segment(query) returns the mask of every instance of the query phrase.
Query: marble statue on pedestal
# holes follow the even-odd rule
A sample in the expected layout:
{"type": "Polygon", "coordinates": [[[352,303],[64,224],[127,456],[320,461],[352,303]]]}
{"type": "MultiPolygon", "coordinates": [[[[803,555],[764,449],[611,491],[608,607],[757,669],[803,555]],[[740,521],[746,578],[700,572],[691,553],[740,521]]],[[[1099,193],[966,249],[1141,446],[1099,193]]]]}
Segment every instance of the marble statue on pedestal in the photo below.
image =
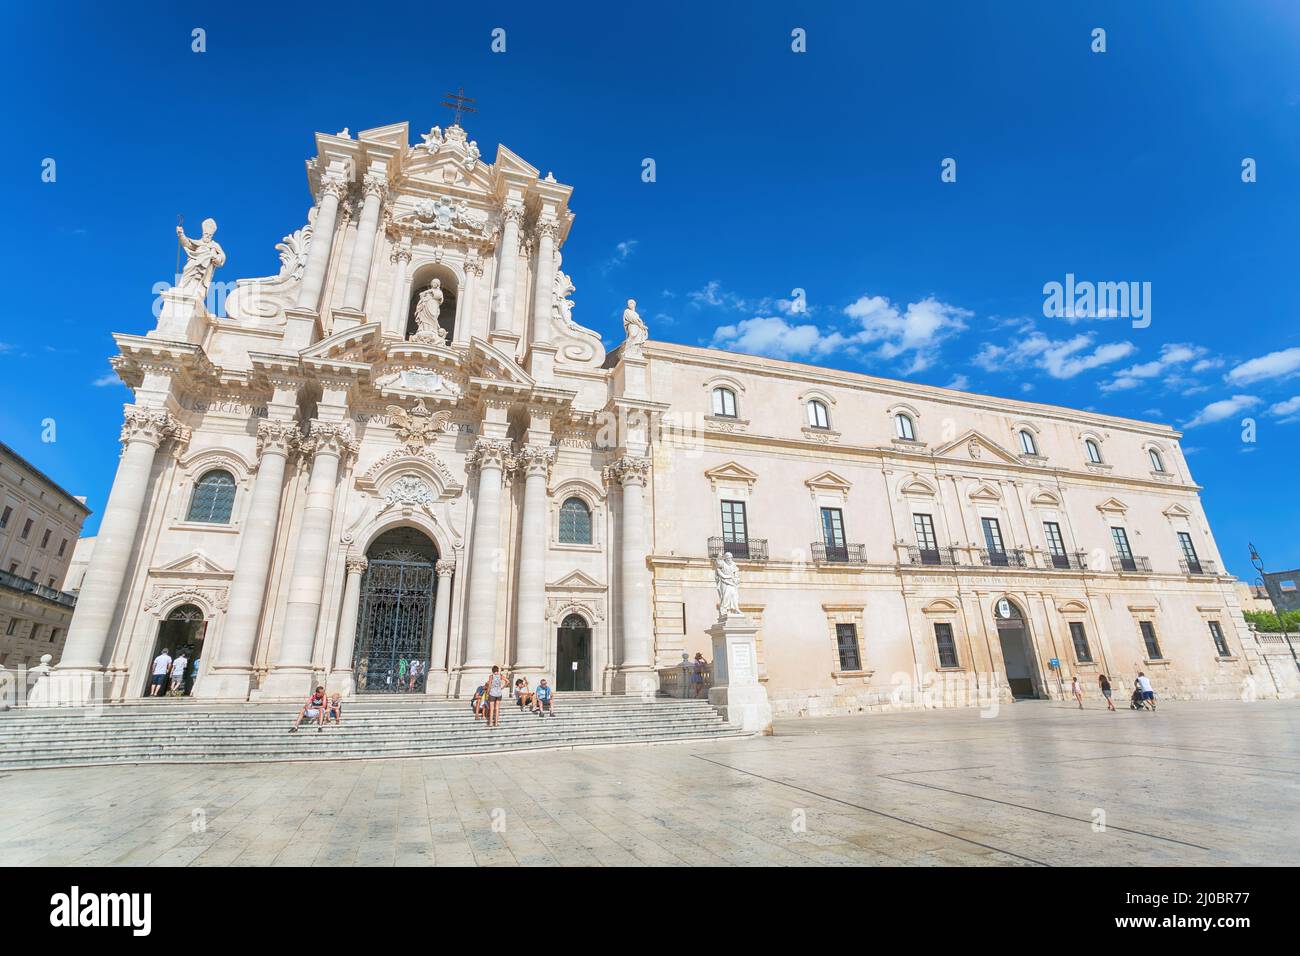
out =
{"type": "Polygon", "coordinates": [[[730,552],[725,552],[714,561],[715,580],[719,597],[719,620],[742,614],[739,604],[739,594],[740,572],[730,552]]]}
{"type": "Polygon", "coordinates": [[[203,220],[201,239],[191,239],[186,236],[182,227],[178,225],[175,232],[186,255],[186,261],[180,277],[179,290],[201,301],[205,300],[215,269],[225,264],[226,257],[223,249],[213,238],[218,226],[213,218],[203,220]]]}
{"type": "Polygon", "coordinates": [[[636,303],[634,299],[627,299],[627,307],[623,315],[623,321],[625,332],[625,339],[622,355],[638,357],[642,354],[642,347],[648,339],[648,328],[635,309],[636,303]]]}
{"type": "Polygon", "coordinates": [[[446,330],[441,327],[438,320],[444,298],[440,280],[435,278],[429,287],[419,295],[415,312],[417,330],[413,340],[424,344],[445,345],[447,338],[446,330]]]}

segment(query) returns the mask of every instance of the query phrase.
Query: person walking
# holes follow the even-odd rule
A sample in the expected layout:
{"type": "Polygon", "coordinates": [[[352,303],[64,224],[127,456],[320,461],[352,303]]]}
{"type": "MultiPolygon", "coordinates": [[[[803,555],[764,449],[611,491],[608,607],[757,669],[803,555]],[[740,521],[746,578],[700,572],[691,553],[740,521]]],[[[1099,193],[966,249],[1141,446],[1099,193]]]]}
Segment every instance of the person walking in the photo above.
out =
{"type": "Polygon", "coordinates": [[[1143,703],[1148,709],[1154,712],[1156,709],[1155,696],[1153,688],[1150,681],[1143,672],[1139,672],[1136,682],[1137,687],[1140,692],[1143,703]]]}
{"type": "Polygon", "coordinates": [[[149,696],[156,697],[166,682],[173,660],[167,648],[163,648],[160,654],[155,658],[153,662],[149,696]]]}
{"type": "Polygon", "coordinates": [[[507,681],[498,665],[494,665],[486,683],[487,707],[487,727],[498,727],[500,716],[500,704],[507,685],[507,681]]]}
{"type": "Polygon", "coordinates": [[[1099,687],[1102,694],[1106,701],[1109,710],[1113,712],[1116,710],[1112,698],[1112,690],[1110,682],[1106,674],[1100,674],[1098,678],[1099,687]]]}
{"type": "Polygon", "coordinates": [[[704,671],[706,664],[705,660],[701,652],[697,652],[693,662],[693,670],[691,678],[693,692],[692,696],[698,698],[701,694],[704,688],[704,671]]]}
{"type": "Polygon", "coordinates": [[[182,649],[173,661],[171,667],[171,686],[167,696],[183,696],[185,672],[189,663],[186,651],[182,649]]]}
{"type": "Polygon", "coordinates": [[[1072,695],[1078,704],[1079,709],[1083,709],[1083,693],[1077,674],[1072,679],[1072,695]]]}

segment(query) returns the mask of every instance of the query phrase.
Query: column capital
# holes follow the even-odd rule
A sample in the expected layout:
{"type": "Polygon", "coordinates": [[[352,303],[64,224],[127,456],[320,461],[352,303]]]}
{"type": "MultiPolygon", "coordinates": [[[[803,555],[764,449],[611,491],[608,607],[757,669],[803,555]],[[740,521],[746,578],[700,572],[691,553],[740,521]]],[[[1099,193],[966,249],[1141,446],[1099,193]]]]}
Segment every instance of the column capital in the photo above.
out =
{"type": "Polygon", "coordinates": [[[651,468],[651,459],[644,457],[624,456],[606,467],[602,473],[606,485],[616,481],[623,486],[634,485],[645,486],[648,481],[651,468]]]}
{"type": "Polygon", "coordinates": [[[484,261],[482,256],[477,250],[472,250],[467,253],[464,262],[464,267],[467,275],[473,275],[480,278],[484,272],[484,261]]]}
{"type": "Polygon", "coordinates": [[[324,200],[327,196],[331,196],[340,201],[346,198],[349,188],[349,183],[340,177],[333,175],[325,175],[320,182],[318,192],[318,202],[324,200]]]}
{"type": "Polygon", "coordinates": [[[302,439],[302,433],[296,422],[277,420],[260,420],[257,426],[257,451],[259,458],[266,454],[278,454],[286,457],[297,449],[302,439]]]}
{"type": "Polygon", "coordinates": [[[556,458],[556,451],[554,447],[539,445],[523,445],[515,457],[515,463],[518,468],[526,477],[541,475],[549,481],[552,467],[556,458]]]}
{"type": "Polygon", "coordinates": [[[341,458],[346,458],[356,453],[357,447],[351,424],[347,422],[328,422],[313,418],[310,423],[308,434],[301,439],[300,446],[304,457],[313,457],[319,453],[332,454],[341,458]]]}
{"type": "Polygon", "coordinates": [[[404,241],[394,248],[389,257],[391,262],[395,264],[401,262],[410,263],[412,256],[412,251],[410,245],[404,241]]]}
{"type": "Polygon", "coordinates": [[[513,445],[509,439],[500,439],[479,437],[466,460],[467,467],[480,469],[487,468],[496,468],[500,470],[507,470],[514,466],[513,445]]]}
{"type": "Polygon", "coordinates": [[[458,563],[455,558],[437,560],[435,564],[435,572],[438,578],[453,576],[456,572],[458,563]]]}
{"type": "Polygon", "coordinates": [[[119,440],[124,444],[135,441],[147,442],[156,448],[166,439],[175,437],[183,441],[189,440],[189,430],[165,410],[129,405],[124,409],[124,419],[119,440]]]}
{"type": "Polygon", "coordinates": [[[387,177],[377,173],[369,173],[364,176],[361,186],[362,195],[367,199],[374,197],[381,201],[385,199],[389,188],[387,177]]]}
{"type": "Polygon", "coordinates": [[[361,574],[365,572],[368,567],[368,559],[363,556],[348,556],[345,561],[346,572],[349,574],[361,574]]]}
{"type": "Polygon", "coordinates": [[[516,201],[508,201],[502,205],[501,213],[502,223],[513,223],[517,226],[521,226],[525,220],[526,212],[524,205],[516,201]]]}

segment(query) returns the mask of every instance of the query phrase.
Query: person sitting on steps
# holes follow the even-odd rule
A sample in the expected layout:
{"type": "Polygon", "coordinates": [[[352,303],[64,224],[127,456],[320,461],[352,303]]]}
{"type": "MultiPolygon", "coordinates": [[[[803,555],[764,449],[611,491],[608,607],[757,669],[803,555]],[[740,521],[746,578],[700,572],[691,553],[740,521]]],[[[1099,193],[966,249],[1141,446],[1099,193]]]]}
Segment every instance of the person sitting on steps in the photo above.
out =
{"type": "Polygon", "coordinates": [[[302,708],[290,729],[289,733],[297,733],[300,724],[304,718],[317,720],[318,732],[323,730],[324,717],[327,704],[324,685],[317,685],[314,691],[302,708]]]}

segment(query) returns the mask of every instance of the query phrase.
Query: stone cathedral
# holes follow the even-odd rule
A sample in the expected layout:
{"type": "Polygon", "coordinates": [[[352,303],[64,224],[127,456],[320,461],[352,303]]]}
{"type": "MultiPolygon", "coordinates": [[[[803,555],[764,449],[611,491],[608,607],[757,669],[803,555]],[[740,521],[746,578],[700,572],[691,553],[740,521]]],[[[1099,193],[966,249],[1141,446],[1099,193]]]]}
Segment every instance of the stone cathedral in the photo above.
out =
{"type": "Polygon", "coordinates": [[[917,704],[917,689],[955,681],[1007,699],[1064,696],[1073,675],[1093,686],[1103,672],[1124,688],[1143,670],[1165,695],[1236,696],[1259,667],[1176,433],[1166,426],[651,340],[630,299],[623,342],[611,346],[577,322],[561,251],[574,223],[570,188],[500,145],[489,164],[459,124],[411,138],[406,123],[317,137],[305,170],[313,202],[305,225],[282,239],[278,275],[234,281],[220,308],[212,300],[226,257],[210,219],[196,238],[178,230],[186,265],[147,335],[118,334],[114,367],[135,396],[124,412],[121,458],[56,677],[110,701],[146,695],[154,657],[183,650],[193,669],[184,691],[202,699],[275,701],[301,698],[318,682],[351,695],[394,693],[467,697],[495,664],[573,692],[646,694],[675,688],[719,615],[714,562],[730,553],[739,572],[738,606],[757,628],[755,666],[778,714],[851,712],[917,704]]]}

